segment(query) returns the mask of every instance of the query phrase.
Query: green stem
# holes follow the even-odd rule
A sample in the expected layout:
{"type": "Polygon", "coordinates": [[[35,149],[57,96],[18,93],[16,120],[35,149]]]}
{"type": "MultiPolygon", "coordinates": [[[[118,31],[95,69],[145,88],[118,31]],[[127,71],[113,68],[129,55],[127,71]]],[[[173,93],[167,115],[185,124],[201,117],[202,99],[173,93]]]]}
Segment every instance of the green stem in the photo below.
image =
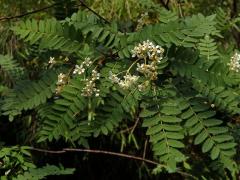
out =
{"type": "Polygon", "coordinates": [[[134,65],[139,61],[140,61],[140,59],[136,59],[138,60],[135,60],[127,70],[127,73],[129,73],[129,72],[134,65]]]}

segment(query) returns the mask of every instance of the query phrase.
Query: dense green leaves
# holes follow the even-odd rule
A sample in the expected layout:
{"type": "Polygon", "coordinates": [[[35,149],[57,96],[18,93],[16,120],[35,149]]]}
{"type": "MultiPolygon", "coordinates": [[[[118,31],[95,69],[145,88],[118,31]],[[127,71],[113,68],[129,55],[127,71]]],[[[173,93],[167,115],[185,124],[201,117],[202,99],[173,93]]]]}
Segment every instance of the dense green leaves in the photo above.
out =
{"type": "Polygon", "coordinates": [[[173,171],[176,167],[176,162],[180,162],[185,160],[185,157],[180,150],[186,146],[180,141],[184,138],[183,129],[180,123],[181,123],[182,119],[178,116],[182,113],[182,107],[180,107],[182,100],[178,98],[174,97],[167,100],[164,100],[159,97],[155,96],[153,101],[148,102],[147,106],[146,106],[140,114],[140,117],[144,118],[142,126],[148,128],[146,134],[150,136],[150,141],[153,145],[153,150],[155,155],[160,157],[160,161],[164,161],[173,171]],[[160,101],[163,100],[163,102],[160,101]]]}
{"type": "Polygon", "coordinates": [[[24,68],[20,67],[19,63],[15,60],[11,59],[13,58],[7,55],[3,56],[5,55],[0,55],[0,72],[3,79],[4,74],[5,76],[9,76],[10,80],[8,81],[13,81],[11,82],[15,83],[14,79],[15,80],[22,78],[24,73],[24,68]]]}
{"type": "Polygon", "coordinates": [[[61,166],[59,167],[52,165],[48,165],[47,163],[47,165],[40,168],[31,168],[27,171],[22,174],[23,175],[17,175],[19,176],[12,178],[15,180],[38,180],[46,178],[47,176],[62,175],[66,175],[73,174],[75,170],[76,169],[70,168],[65,168],[61,166]]]}
{"type": "Polygon", "coordinates": [[[53,92],[55,92],[55,88],[56,78],[57,77],[56,72],[50,71],[43,75],[41,79],[36,82],[31,82],[30,80],[22,81],[18,82],[15,88],[8,91],[5,97],[2,101],[2,106],[1,110],[4,116],[5,115],[9,115],[9,120],[13,120],[14,116],[21,114],[21,113],[24,109],[25,111],[31,109],[38,107],[40,104],[44,104],[47,100],[48,98],[52,97],[53,92]]]}
{"type": "MultiPolygon", "coordinates": [[[[73,124],[77,122],[76,118],[79,114],[82,111],[86,108],[87,104],[87,100],[81,96],[82,84],[78,83],[77,79],[73,79],[69,84],[70,85],[65,86],[61,95],[63,98],[56,99],[54,103],[49,105],[46,110],[44,106],[42,110],[40,107],[40,117],[44,120],[39,133],[39,138],[40,136],[39,142],[46,140],[44,139],[48,139],[51,141],[54,139],[59,139],[61,135],[62,136],[63,136],[67,139],[68,139],[72,136],[71,133],[71,129],[75,128],[76,125],[73,124]]],[[[77,125],[78,128],[83,128],[82,132],[80,130],[80,132],[84,134],[84,136],[90,136],[89,131],[91,132],[89,128],[86,128],[87,124],[85,123],[86,124],[82,126],[81,124],[77,125]]],[[[72,131],[75,132],[77,131],[72,131]]]]}
{"type": "Polygon", "coordinates": [[[76,52],[80,50],[81,46],[78,40],[72,38],[77,38],[76,34],[78,33],[75,30],[69,26],[62,24],[54,19],[42,20],[38,21],[33,19],[34,20],[28,20],[25,22],[21,22],[17,27],[16,25],[13,29],[20,38],[23,39],[31,44],[39,43],[41,48],[55,49],[59,49],[63,51],[72,52],[76,52]]]}
{"type": "Polygon", "coordinates": [[[210,110],[208,106],[200,101],[196,99],[190,99],[189,102],[189,108],[184,112],[188,112],[188,116],[183,115],[182,117],[186,120],[185,126],[187,127],[190,136],[194,135],[195,136],[194,140],[194,144],[199,145],[197,144],[202,144],[202,150],[204,153],[210,151],[210,155],[213,160],[217,158],[221,155],[227,156],[231,156],[234,155],[234,148],[236,144],[234,143],[233,142],[233,137],[229,135],[229,132],[227,127],[221,126],[222,122],[221,120],[214,118],[215,114],[216,114],[214,111],[210,110]],[[230,153],[227,152],[232,152],[230,153]]]}
{"type": "Polygon", "coordinates": [[[216,86],[210,87],[206,87],[208,86],[198,81],[195,81],[193,87],[198,91],[205,97],[207,97],[212,107],[215,107],[222,111],[225,111],[230,114],[240,114],[239,99],[240,98],[239,93],[235,92],[234,89],[230,88],[226,88],[222,86],[220,86],[214,87],[216,86]]]}

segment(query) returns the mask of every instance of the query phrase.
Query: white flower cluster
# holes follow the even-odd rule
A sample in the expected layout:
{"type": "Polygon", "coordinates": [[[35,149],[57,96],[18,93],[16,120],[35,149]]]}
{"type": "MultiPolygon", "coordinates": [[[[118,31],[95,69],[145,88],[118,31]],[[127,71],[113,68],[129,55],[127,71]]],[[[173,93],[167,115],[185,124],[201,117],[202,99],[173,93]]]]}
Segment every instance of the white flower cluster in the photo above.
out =
{"type": "MultiPolygon", "coordinates": [[[[164,50],[161,46],[157,45],[156,46],[151,42],[148,39],[147,41],[143,41],[143,43],[139,43],[132,51],[133,54],[132,57],[138,57],[138,59],[131,65],[127,71],[126,75],[121,80],[115,73],[114,75],[111,71],[109,74],[109,79],[114,83],[118,84],[121,88],[125,89],[129,89],[132,85],[137,84],[137,80],[141,77],[136,75],[131,75],[129,72],[135,63],[141,61],[141,63],[137,63],[137,67],[135,71],[137,71],[142,74],[149,80],[145,81],[147,82],[150,80],[156,80],[158,75],[157,71],[157,67],[158,63],[160,63],[163,57],[163,54],[164,50]]],[[[145,83],[137,85],[139,91],[143,91],[147,88],[148,84],[149,83],[145,83]]]]}
{"type": "Polygon", "coordinates": [[[148,41],[143,41],[142,45],[140,42],[137,46],[136,45],[132,51],[132,57],[137,57],[141,59],[151,59],[149,60],[160,62],[163,56],[164,50],[161,46],[157,45],[155,46],[152,41],[146,40],[148,41]]]}
{"type": "Polygon", "coordinates": [[[138,85],[138,89],[140,92],[144,91],[148,88],[149,84],[149,81],[145,81],[144,83],[138,85]]]}
{"type": "Polygon", "coordinates": [[[141,84],[139,85],[138,86],[138,90],[141,92],[145,90],[146,88],[147,87],[141,84]]]}
{"type": "Polygon", "coordinates": [[[136,70],[143,74],[147,77],[151,79],[152,80],[156,80],[157,76],[157,67],[155,62],[151,62],[150,64],[143,64],[145,63],[141,64],[137,63],[137,68],[136,70]]]}
{"type": "Polygon", "coordinates": [[[50,57],[49,62],[47,63],[52,64],[56,64],[55,58],[54,57],[50,57]]]}
{"type": "Polygon", "coordinates": [[[110,71],[109,74],[109,79],[114,83],[119,83],[120,82],[120,78],[117,77],[117,75],[112,73],[112,71],[110,71]]]}
{"type": "Polygon", "coordinates": [[[139,76],[132,75],[130,74],[125,74],[127,75],[123,76],[123,80],[121,80],[121,79],[117,77],[117,75],[112,73],[111,71],[110,74],[109,79],[114,83],[118,84],[121,88],[125,89],[129,89],[134,83],[135,85],[137,81],[139,77],[139,76]]]}
{"type": "Polygon", "coordinates": [[[84,73],[85,71],[85,70],[81,65],[79,66],[80,65],[75,65],[75,70],[74,68],[73,74],[76,74],[80,75],[84,73]]]}
{"type": "Polygon", "coordinates": [[[138,22],[136,29],[136,30],[140,30],[144,25],[149,24],[149,19],[148,21],[149,17],[148,12],[144,12],[146,13],[142,13],[140,18],[138,19],[137,24],[138,22]]]}
{"type": "Polygon", "coordinates": [[[57,86],[58,85],[64,85],[68,82],[67,81],[68,78],[66,74],[60,73],[58,76],[57,86]]]}
{"type": "MultiPolygon", "coordinates": [[[[48,60],[48,64],[53,65],[57,63],[57,60],[56,62],[55,57],[50,57],[49,62],[48,60]]],[[[59,56],[58,60],[62,61],[60,60],[62,60],[66,62],[70,61],[69,60],[69,58],[67,57],[64,58],[64,60],[62,56],[59,56]]]]}
{"type": "Polygon", "coordinates": [[[100,78],[100,73],[99,73],[95,70],[93,70],[92,73],[91,78],[89,79],[84,80],[86,81],[86,85],[82,90],[82,96],[86,96],[89,97],[93,95],[94,93],[96,97],[98,97],[100,92],[100,90],[96,88],[96,83],[94,82],[100,78]]]}
{"type": "Polygon", "coordinates": [[[123,75],[124,80],[120,80],[120,82],[118,83],[121,88],[125,89],[129,89],[132,85],[136,83],[139,77],[140,76],[138,76],[128,74],[124,76],[123,75]]]}
{"type": "Polygon", "coordinates": [[[230,70],[237,72],[239,72],[240,70],[240,54],[236,52],[231,58],[230,60],[230,64],[229,62],[228,64],[230,68],[230,70]]]}
{"type": "Polygon", "coordinates": [[[58,76],[58,80],[56,84],[57,85],[56,90],[55,90],[57,94],[60,93],[64,85],[67,84],[68,80],[68,76],[66,74],[60,73],[58,76]]]}
{"type": "Polygon", "coordinates": [[[163,57],[164,50],[161,46],[157,45],[154,45],[152,41],[151,43],[148,39],[147,41],[143,41],[143,43],[139,43],[138,46],[134,47],[134,48],[132,51],[133,55],[131,56],[136,57],[137,57],[140,59],[144,59],[144,61],[142,64],[138,63],[137,64],[137,71],[145,75],[145,77],[150,78],[150,80],[156,80],[157,78],[157,67],[158,63],[160,63],[163,57]],[[150,59],[150,63],[149,61],[150,59]]]}
{"type": "Polygon", "coordinates": [[[63,61],[62,60],[66,62],[70,61],[69,60],[69,58],[67,57],[64,58],[64,57],[60,55],[59,58],[59,60],[63,61]]]}
{"type": "Polygon", "coordinates": [[[80,75],[84,73],[86,69],[84,69],[92,65],[93,62],[91,61],[89,57],[85,58],[85,60],[81,63],[80,67],[79,65],[75,65],[75,70],[74,68],[73,74],[77,74],[80,75]]]}

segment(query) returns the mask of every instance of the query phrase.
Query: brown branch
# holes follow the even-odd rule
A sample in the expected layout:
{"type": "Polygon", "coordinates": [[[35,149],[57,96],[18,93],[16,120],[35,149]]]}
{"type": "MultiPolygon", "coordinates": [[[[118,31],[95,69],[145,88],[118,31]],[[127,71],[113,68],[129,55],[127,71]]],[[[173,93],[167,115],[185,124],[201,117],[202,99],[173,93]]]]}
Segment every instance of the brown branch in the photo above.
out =
{"type": "Polygon", "coordinates": [[[51,154],[60,154],[65,153],[67,152],[63,149],[64,150],[50,150],[38,148],[32,147],[28,148],[33,151],[43,152],[51,154]]]}
{"type": "Polygon", "coordinates": [[[146,162],[150,164],[164,166],[166,165],[161,165],[157,162],[147,159],[144,158],[131,155],[122,153],[118,153],[109,151],[99,150],[83,149],[76,149],[66,148],[63,150],[74,152],[86,152],[90,153],[105,154],[116,156],[132,159],[146,162]]]}
{"type": "MultiPolygon", "coordinates": [[[[137,160],[148,163],[153,165],[157,165],[164,168],[167,168],[167,166],[163,164],[159,164],[158,162],[151,160],[136,156],[127,154],[114,152],[110,151],[101,150],[91,149],[78,149],[68,148],[64,148],[61,150],[49,150],[32,147],[30,147],[30,150],[40,152],[54,154],[61,154],[69,152],[84,152],[98,154],[105,154],[120,157],[136,160],[137,160]]],[[[183,176],[186,176],[190,177],[194,179],[198,179],[192,175],[182,171],[179,170],[175,171],[183,176]]]]}
{"type": "Polygon", "coordinates": [[[138,123],[140,119],[138,116],[133,126],[127,128],[120,131],[119,133],[123,133],[130,132],[130,134],[132,134],[137,126],[138,123]]]}
{"type": "Polygon", "coordinates": [[[96,12],[85,4],[83,1],[84,0],[80,0],[81,5],[90,11],[104,21],[109,24],[110,24],[110,22],[96,12]]]}
{"type": "MultiPolygon", "coordinates": [[[[4,21],[14,19],[22,18],[22,17],[37,13],[54,7],[57,5],[63,4],[66,2],[61,2],[59,3],[55,3],[49,6],[45,7],[35,10],[29,12],[14,16],[0,17],[0,21],[4,21]]],[[[80,3],[82,3],[76,6],[82,6],[84,7],[94,14],[101,19],[107,23],[109,23],[109,21],[108,21],[103,17],[96,12],[85,4],[82,0],[80,0],[80,3]]]]}
{"type": "Polygon", "coordinates": [[[137,113],[136,118],[134,125],[125,129],[120,131],[119,133],[123,133],[130,132],[129,134],[133,134],[133,133],[137,126],[140,120],[139,115],[139,113],[137,113]]]}
{"type": "Polygon", "coordinates": [[[148,139],[146,139],[144,145],[143,158],[145,158],[146,154],[147,147],[148,141],[148,139]]]}
{"type": "Polygon", "coordinates": [[[87,149],[78,149],[68,148],[64,148],[61,150],[49,150],[37,148],[31,147],[30,150],[35,151],[48,153],[55,154],[60,154],[70,152],[85,152],[99,154],[106,154],[121,157],[137,160],[146,162],[150,164],[157,165],[159,165],[163,167],[167,167],[164,165],[160,164],[157,162],[147,159],[140,157],[127,154],[114,152],[101,150],[87,149]]]}
{"type": "Polygon", "coordinates": [[[25,16],[37,13],[51,8],[57,5],[62,4],[60,3],[56,3],[54,4],[53,4],[49,6],[45,7],[35,10],[29,12],[14,16],[2,17],[0,17],[0,21],[2,21],[14,19],[21,18],[25,16]]]}
{"type": "Polygon", "coordinates": [[[131,132],[132,135],[139,122],[140,118],[138,116],[137,118],[134,125],[133,126],[131,132]]]}
{"type": "Polygon", "coordinates": [[[134,126],[129,127],[118,132],[121,133],[125,133],[130,131],[134,128],[133,127],[134,126]]]}

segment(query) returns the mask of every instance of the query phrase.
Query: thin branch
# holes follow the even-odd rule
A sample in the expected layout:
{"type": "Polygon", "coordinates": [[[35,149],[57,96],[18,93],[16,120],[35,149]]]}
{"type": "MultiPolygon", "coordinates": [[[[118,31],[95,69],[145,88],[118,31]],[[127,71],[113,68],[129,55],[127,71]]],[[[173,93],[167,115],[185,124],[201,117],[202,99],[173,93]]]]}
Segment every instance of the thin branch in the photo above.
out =
{"type": "Polygon", "coordinates": [[[25,16],[37,13],[51,8],[57,5],[61,4],[63,3],[56,3],[54,4],[53,4],[49,6],[45,7],[35,10],[29,12],[14,16],[2,17],[0,17],[0,21],[2,21],[14,19],[21,18],[25,16]]]}
{"type": "MultiPolygon", "coordinates": [[[[35,10],[29,12],[14,16],[0,17],[0,21],[4,21],[14,19],[22,18],[22,17],[37,13],[54,7],[57,5],[60,5],[65,3],[66,2],[61,2],[59,3],[55,3],[49,6],[48,6],[35,10]]],[[[85,4],[82,0],[80,0],[80,3],[82,3],[76,6],[82,6],[84,7],[94,14],[101,19],[107,23],[111,23],[110,22],[96,12],[85,4]]]]}
{"type": "Polygon", "coordinates": [[[147,147],[148,141],[148,139],[146,139],[144,145],[143,158],[145,158],[146,154],[147,147]]]}
{"type": "Polygon", "coordinates": [[[132,135],[139,122],[140,118],[138,117],[137,116],[135,123],[132,128],[131,133],[132,135]]]}
{"type": "Polygon", "coordinates": [[[133,126],[127,128],[120,131],[119,133],[123,133],[130,132],[129,134],[132,134],[137,126],[137,125],[139,122],[140,118],[138,116],[133,126]]]}
{"type": "Polygon", "coordinates": [[[110,24],[110,22],[96,12],[85,4],[83,1],[84,0],[80,0],[81,5],[90,11],[104,21],[109,24],[110,24]]]}
{"type": "MultiPolygon", "coordinates": [[[[163,164],[159,164],[158,162],[151,160],[136,156],[127,154],[114,152],[110,151],[99,150],[91,149],[78,149],[68,148],[64,148],[61,150],[49,150],[32,147],[31,146],[30,150],[40,152],[54,154],[61,154],[69,152],[85,152],[97,154],[105,154],[120,157],[136,160],[137,160],[148,163],[153,165],[157,165],[164,168],[167,168],[167,166],[163,164]]],[[[180,170],[175,171],[183,176],[185,176],[190,177],[194,179],[198,179],[192,175],[187,173],[180,170]]]]}
{"type": "Polygon", "coordinates": [[[125,133],[130,131],[134,128],[133,127],[134,126],[129,127],[118,132],[121,133],[125,133]]]}
{"type": "Polygon", "coordinates": [[[131,155],[122,153],[118,153],[109,151],[99,150],[83,149],[74,149],[66,148],[63,150],[74,152],[86,152],[90,153],[105,154],[116,156],[132,159],[146,162],[150,164],[164,166],[166,165],[161,165],[157,162],[147,159],[144,158],[131,155]]]}
{"type": "Polygon", "coordinates": [[[38,148],[32,147],[28,148],[33,151],[43,152],[51,154],[60,154],[65,153],[67,152],[63,149],[64,150],[50,150],[38,148]]]}
{"type": "Polygon", "coordinates": [[[157,162],[147,159],[140,157],[135,156],[122,153],[113,152],[109,151],[100,150],[86,149],[78,149],[68,148],[64,148],[61,150],[49,150],[37,148],[31,147],[30,150],[35,151],[48,153],[55,154],[60,154],[70,152],[85,152],[99,154],[106,154],[121,157],[137,160],[146,162],[150,164],[157,165],[161,165],[159,166],[165,167],[165,165],[162,165],[157,162]]]}

